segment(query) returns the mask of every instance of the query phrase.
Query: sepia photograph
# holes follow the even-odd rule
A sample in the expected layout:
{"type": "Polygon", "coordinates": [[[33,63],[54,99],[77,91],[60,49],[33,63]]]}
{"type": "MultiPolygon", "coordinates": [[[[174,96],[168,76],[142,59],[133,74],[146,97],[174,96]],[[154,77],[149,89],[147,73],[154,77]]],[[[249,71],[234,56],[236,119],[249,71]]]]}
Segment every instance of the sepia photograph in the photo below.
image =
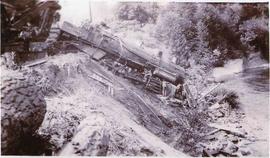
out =
{"type": "Polygon", "coordinates": [[[0,0],[1,4],[1,101],[1,156],[61,156],[68,157],[81,156],[94,157],[98,156],[107,157],[131,156],[136,157],[252,157],[269,157],[269,109],[269,1],[212,1],[134,0],[130,1],[118,0],[0,0]]]}

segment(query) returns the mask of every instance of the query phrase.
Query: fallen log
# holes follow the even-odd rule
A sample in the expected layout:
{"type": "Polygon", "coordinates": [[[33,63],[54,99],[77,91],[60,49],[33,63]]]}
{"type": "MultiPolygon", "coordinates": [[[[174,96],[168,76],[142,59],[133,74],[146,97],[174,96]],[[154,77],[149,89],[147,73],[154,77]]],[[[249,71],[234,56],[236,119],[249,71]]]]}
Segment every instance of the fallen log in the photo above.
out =
{"type": "Polygon", "coordinates": [[[213,91],[222,84],[220,83],[218,83],[218,84],[214,86],[211,88],[209,88],[211,89],[206,92],[201,93],[204,94],[196,101],[200,101],[209,94],[213,91]]]}
{"type": "Polygon", "coordinates": [[[47,59],[42,59],[44,60],[41,60],[34,62],[24,65],[24,66],[29,67],[31,67],[43,64],[47,62],[47,59]]]}
{"type": "Polygon", "coordinates": [[[212,135],[220,131],[224,131],[225,133],[230,134],[243,138],[247,138],[245,134],[241,133],[238,131],[234,131],[231,129],[226,128],[222,127],[218,127],[214,125],[211,125],[209,126],[217,129],[205,135],[207,136],[212,135]]]}

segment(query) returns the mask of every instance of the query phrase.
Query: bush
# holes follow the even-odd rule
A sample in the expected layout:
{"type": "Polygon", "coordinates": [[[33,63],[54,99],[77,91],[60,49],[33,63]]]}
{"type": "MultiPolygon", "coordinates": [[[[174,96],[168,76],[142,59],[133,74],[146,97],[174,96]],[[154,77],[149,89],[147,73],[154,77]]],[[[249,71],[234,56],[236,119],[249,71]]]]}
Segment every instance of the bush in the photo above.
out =
{"type": "Polygon", "coordinates": [[[241,36],[241,40],[244,45],[250,49],[248,50],[255,51],[260,51],[262,55],[262,57],[268,60],[269,60],[269,40],[268,21],[265,20],[267,19],[253,19],[245,21],[244,21],[242,25],[240,25],[241,36]]]}

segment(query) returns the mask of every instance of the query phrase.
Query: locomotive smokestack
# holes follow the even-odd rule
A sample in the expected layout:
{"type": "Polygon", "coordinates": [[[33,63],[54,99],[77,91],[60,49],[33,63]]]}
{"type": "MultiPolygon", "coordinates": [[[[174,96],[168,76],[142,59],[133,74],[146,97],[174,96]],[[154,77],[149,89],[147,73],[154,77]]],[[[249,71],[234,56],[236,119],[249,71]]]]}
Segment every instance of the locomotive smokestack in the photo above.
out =
{"type": "Polygon", "coordinates": [[[89,9],[90,19],[90,23],[92,23],[92,12],[91,5],[91,1],[89,0],[89,9]]]}

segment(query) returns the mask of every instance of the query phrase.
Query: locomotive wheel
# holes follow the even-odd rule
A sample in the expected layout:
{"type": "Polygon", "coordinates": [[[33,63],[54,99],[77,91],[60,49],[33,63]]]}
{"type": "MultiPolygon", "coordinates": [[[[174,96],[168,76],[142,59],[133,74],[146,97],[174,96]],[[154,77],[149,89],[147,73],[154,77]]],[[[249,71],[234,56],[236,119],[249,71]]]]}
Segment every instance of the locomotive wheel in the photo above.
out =
{"type": "Polygon", "coordinates": [[[23,144],[27,145],[27,142],[25,142],[25,137],[32,136],[41,124],[44,118],[46,111],[46,103],[43,95],[40,88],[28,79],[22,75],[17,74],[16,75],[17,71],[13,71],[10,73],[4,73],[1,77],[1,145],[2,155],[16,155],[21,153],[19,146],[23,144]]]}

